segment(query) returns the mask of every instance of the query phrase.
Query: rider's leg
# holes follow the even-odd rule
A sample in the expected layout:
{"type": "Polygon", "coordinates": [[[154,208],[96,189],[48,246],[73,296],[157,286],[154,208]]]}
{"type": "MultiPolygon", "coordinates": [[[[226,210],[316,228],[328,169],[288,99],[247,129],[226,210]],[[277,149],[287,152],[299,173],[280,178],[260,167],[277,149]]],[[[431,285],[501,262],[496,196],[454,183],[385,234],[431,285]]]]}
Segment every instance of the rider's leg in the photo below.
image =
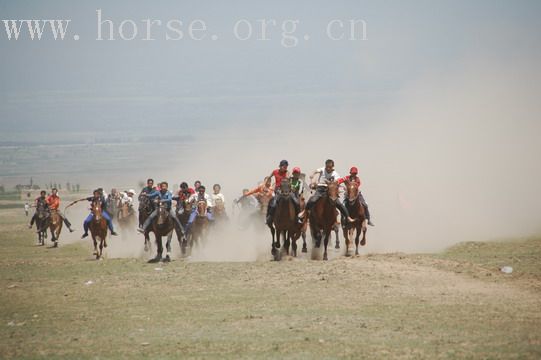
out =
{"type": "Polygon", "coordinates": [[[34,213],[32,217],[30,222],[29,227],[30,228],[32,227],[35,221],[36,215],[36,213],[34,213]]]}
{"type": "Polygon", "coordinates": [[[82,237],[83,238],[88,236],[89,225],[93,218],[93,214],[91,212],[84,221],[83,225],[84,233],[82,237]]]}
{"type": "Polygon", "coordinates": [[[370,219],[370,213],[368,207],[368,205],[365,200],[363,195],[359,191],[359,198],[360,202],[364,209],[367,221],[369,226],[374,226],[370,219]]]}
{"type": "Polygon", "coordinates": [[[75,231],[71,228],[71,224],[64,214],[57,210],[59,215],[67,227],[70,232],[71,232],[75,231]]]}
{"type": "Polygon", "coordinates": [[[173,219],[177,233],[177,235],[180,237],[183,233],[184,235],[184,229],[180,221],[176,215],[176,213],[175,209],[172,209],[169,214],[169,216],[173,219]]]}
{"type": "Polygon", "coordinates": [[[355,220],[351,218],[347,209],[344,205],[343,202],[342,204],[338,198],[335,202],[335,204],[338,209],[342,215],[344,217],[350,222],[354,222],[355,220]]]}
{"type": "Polygon", "coordinates": [[[266,224],[270,226],[272,225],[273,219],[274,214],[276,206],[276,196],[273,196],[269,202],[268,205],[266,217],[266,224]]]}
{"type": "Polygon", "coordinates": [[[107,225],[111,233],[111,235],[117,235],[117,234],[114,230],[112,221],[111,217],[107,211],[103,211],[102,214],[105,219],[106,219],[107,223],[107,225]]]}
{"type": "Polygon", "coordinates": [[[145,221],[142,226],[141,232],[145,232],[152,222],[157,215],[158,211],[158,209],[156,209],[152,211],[152,212],[145,221]]]}
{"type": "Polygon", "coordinates": [[[190,215],[190,216],[187,223],[185,231],[186,231],[186,234],[188,234],[191,228],[191,227],[197,216],[197,212],[195,208],[190,215]]]}
{"type": "Polygon", "coordinates": [[[308,200],[305,206],[305,210],[299,214],[299,217],[304,217],[305,213],[309,213],[312,208],[319,199],[321,198],[322,194],[320,191],[316,191],[308,200]]]}

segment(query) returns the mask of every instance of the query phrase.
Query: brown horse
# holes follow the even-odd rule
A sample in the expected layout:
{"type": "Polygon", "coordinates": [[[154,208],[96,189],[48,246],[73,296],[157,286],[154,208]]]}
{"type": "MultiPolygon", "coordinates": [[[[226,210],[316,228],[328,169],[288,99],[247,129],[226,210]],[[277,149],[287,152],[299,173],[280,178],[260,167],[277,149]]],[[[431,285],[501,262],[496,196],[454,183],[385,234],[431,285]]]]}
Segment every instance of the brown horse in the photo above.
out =
{"type": "Polygon", "coordinates": [[[50,211],[46,205],[42,202],[38,202],[36,209],[36,216],[35,220],[38,236],[38,245],[45,245],[45,239],[47,236],[47,229],[49,226],[51,220],[50,217],[50,211]]]}
{"type": "MultiPolygon", "coordinates": [[[[158,206],[158,213],[156,217],[153,221],[151,225],[151,229],[146,232],[144,236],[148,236],[148,232],[151,231],[154,233],[157,247],[157,253],[155,257],[148,262],[153,263],[159,262],[162,258],[163,252],[163,248],[162,237],[167,236],[172,233],[175,228],[174,220],[170,216],[170,211],[167,207],[165,203],[160,201],[157,206],[158,206]]],[[[171,260],[169,254],[167,254],[163,261],[168,262],[171,260]]],[[[181,235],[176,233],[180,243],[181,239],[181,235]]]]}
{"type": "MultiPolygon", "coordinates": [[[[303,240],[303,244],[302,251],[303,253],[307,253],[307,251],[306,234],[309,222],[307,218],[308,217],[304,217],[302,223],[300,223],[296,222],[295,230],[292,236],[292,241],[295,241],[295,243],[301,236],[303,240]]],[[[306,202],[304,197],[302,194],[299,199],[300,208],[301,212],[304,211],[306,202]]]]}
{"type": "Polygon", "coordinates": [[[366,243],[367,220],[364,209],[360,202],[359,195],[359,189],[356,183],[346,182],[346,192],[347,200],[345,205],[350,215],[356,222],[347,224],[344,228],[344,236],[346,243],[346,256],[351,256],[350,251],[350,247],[352,247],[352,242],[351,240],[355,231],[356,231],[355,240],[355,255],[359,255],[358,249],[359,245],[359,238],[362,232],[362,239],[360,243],[363,247],[366,243]]]}
{"type": "Polygon", "coordinates": [[[93,215],[92,220],[89,225],[89,229],[93,240],[94,248],[94,254],[96,257],[96,259],[101,259],[104,247],[107,247],[106,239],[107,233],[107,221],[103,216],[103,212],[100,200],[94,200],[91,204],[91,211],[93,215]],[[99,250],[98,247],[98,240],[99,242],[99,250]]]}
{"type": "Polygon", "coordinates": [[[209,221],[207,217],[207,205],[206,201],[199,201],[197,204],[197,215],[192,225],[191,232],[190,246],[192,250],[195,245],[201,245],[204,240],[206,236],[208,227],[209,225],[209,221]]]}
{"type": "Polygon", "coordinates": [[[116,216],[118,224],[122,231],[124,231],[133,227],[135,223],[135,215],[132,207],[127,202],[123,202],[117,211],[116,216]]]}
{"type": "Polygon", "coordinates": [[[221,198],[217,198],[214,202],[214,206],[212,209],[214,217],[216,223],[223,223],[223,222],[228,220],[228,217],[226,212],[224,203],[221,198]]]}
{"type": "Polygon", "coordinates": [[[53,246],[56,247],[58,246],[58,240],[62,229],[63,223],[62,217],[60,215],[57,210],[52,210],[51,212],[49,228],[50,231],[52,236],[53,246]]]}
{"type": "MultiPolygon", "coordinates": [[[[335,202],[338,198],[338,183],[334,181],[328,183],[326,190],[318,201],[314,205],[310,213],[310,227],[312,238],[315,241],[314,248],[320,249],[322,237],[324,241],[324,249],[323,260],[328,260],[327,252],[327,248],[331,231],[333,230],[333,226],[335,225],[338,212],[336,208],[335,202]]],[[[319,191],[323,191],[321,188],[319,191]]]]}
{"type": "Polygon", "coordinates": [[[293,236],[298,228],[296,218],[297,220],[297,213],[295,210],[294,200],[292,198],[291,190],[289,181],[285,180],[281,182],[280,193],[276,195],[276,210],[273,217],[273,226],[270,226],[270,230],[272,235],[272,253],[276,261],[281,259],[280,247],[281,249],[280,239],[284,239],[284,249],[286,254],[289,255],[289,248],[291,243],[293,256],[297,257],[297,248],[296,241],[298,237],[294,238],[293,236]],[[275,231],[276,233],[276,242],[275,239],[275,231]]]}
{"type": "MultiPolygon", "coordinates": [[[[152,205],[151,201],[148,197],[143,194],[138,196],[139,205],[138,209],[139,217],[139,226],[141,227],[152,212],[152,205]]],[[[144,249],[146,252],[150,250],[150,239],[148,233],[149,232],[145,232],[144,237],[144,249]]]]}

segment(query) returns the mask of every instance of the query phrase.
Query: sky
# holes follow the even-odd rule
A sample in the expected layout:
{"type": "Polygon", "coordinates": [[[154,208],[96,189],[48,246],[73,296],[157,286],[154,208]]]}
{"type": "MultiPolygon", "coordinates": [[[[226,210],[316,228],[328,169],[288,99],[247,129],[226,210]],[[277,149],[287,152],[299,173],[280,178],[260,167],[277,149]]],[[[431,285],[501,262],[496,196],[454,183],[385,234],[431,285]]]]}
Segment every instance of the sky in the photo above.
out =
{"type": "Polygon", "coordinates": [[[34,131],[84,131],[90,127],[114,130],[139,130],[181,128],[190,133],[221,128],[262,126],[276,123],[275,112],[306,109],[362,111],[365,127],[383,120],[375,113],[393,103],[401,91],[428,73],[449,73],[480,51],[491,56],[520,52],[539,53],[541,47],[539,18],[541,5],[538,1],[332,1],[233,1],[229,2],[215,1],[90,1],[74,3],[70,1],[0,1],[1,19],[72,19],[66,41],[52,40],[50,34],[40,41],[27,39],[8,40],[4,28],[0,33],[0,45],[3,65],[0,70],[0,121],[5,132],[34,131]],[[156,41],[144,41],[145,24],[142,19],[181,20],[185,34],[192,19],[202,19],[209,29],[207,38],[201,41],[190,40],[168,41],[164,40],[165,26],[156,30],[156,41]],[[363,19],[366,23],[366,40],[332,41],[325,36],[326,24],[333,20],[363,19]],[[296,34],[299,39],[298,46],[287,48],[281,45],[280,25],[285,20],[300,20],[296,34]],[[102,18],[113,21],[117,41],[97,41],[97,8],[102,10],[102,18]],[[118,40],[118,26],[127,18],[136,22],[139,34],[134,41],[118,40]],[[241,41],[234,38],[233,25],[243,18],[253,25],[252,40],[241,41]],[[278,26],[268,30],[269,41],[255,41],[260,31],[258,19],[276,19],[278,26]],[[209,34],[219,34],[219,39],[212,41],[209,34]],[[79,41],[72,40],[72,33],[81,36],[79,41]],[[301,38],[309,33],[309,41],[301,38]]]}
{"type": "MultiPolygon", "coordinates": [[[[71,19],[67,40],[9,40],[0,26],[1,65],[0,70],[0,142],[79,139],[81,147],[62,147],[69,155],[58,155],[58,149],[51,150],[55,175],[93,187],[133,186],[150,176],[172,184],[199,179],[206,184],[221,183],[228,200],[238,195],[243,187],[253,187],[284,158],[308,174],[332,157],[340,174],[347,174],[349,166],[359,166],[363,193],[369,203],[376,227],[369,230],[370,251],[433,251],[463,241],[535,235],[541,234],[541,103],[538,98],[541,91],[541,2],[537,1],[476,1],[155,1],[151,2],[119,1],[0,1],[0,19],[71,19]],[[88,138],[120,134],[187,135],[193,140],[178,151],[170,146],[146,148],[128,143],[118,158],[106,156],[107,146],[86,147],[88,138]],[[209,29],[204,40],[165,41],[165,26],[155,32],[156,41],[144,41],[145,19],[180,20],[185,35],[192,20],[202,19],[209,29]],[[364,40],[330,40],[325,33],[330,20],[362,19],[367,24],[364,40]],[[116,41],[97,41],[97,8],[104,19],[113,21],[116,41]],[[297,20],[297,46],[283,47],[281,25],[288,20],[297,20]],[[120,23],[128,18],[136,22],[139,32],[133,41],[118,40],[120,23]],[[234,23],[243,19],[253,25],[252,39],[240,41],[233,34],[234,23]],[[257,40],[259,19],[276,20],[277,26],[268,28],[268,41],[257,40]],[[89,163],[102,173],[86,171],[89,163]]],[[[0,183],[16,183],[34,175],[33,158],[42,163],[41,148],[0,147],[0,183]],[[27,157],[26,165],[16,159],[27,157]]],[[[40,172],[40,182],[57,179],[40,172]]]]}

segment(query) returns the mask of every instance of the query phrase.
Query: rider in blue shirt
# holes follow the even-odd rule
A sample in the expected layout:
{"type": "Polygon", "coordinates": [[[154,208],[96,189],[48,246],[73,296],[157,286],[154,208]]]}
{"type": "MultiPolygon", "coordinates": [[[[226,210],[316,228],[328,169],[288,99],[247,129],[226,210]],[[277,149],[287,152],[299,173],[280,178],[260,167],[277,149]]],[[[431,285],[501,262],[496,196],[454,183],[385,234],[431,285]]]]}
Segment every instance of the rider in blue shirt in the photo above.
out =
{"type": "MultiPolygon", "coordinates": [[[[155,199],[159,199],[162,204],[164,204],[169,213],[169,216],[173,219],[176,230],[179,235],[184,233],[181,223],[172,210],[172,195],[170,191],[168,191],[168,183],[163,181],[160,185],[160,192],[154,189],[148,192],[146,192],[144,196],[148,196],[151,201],[155,199]]],[[[143,224],[142,229],[138,229],[138,232],[145,233],[146,231],[158,214],[159,207],[156,207],[143,224]]]]}

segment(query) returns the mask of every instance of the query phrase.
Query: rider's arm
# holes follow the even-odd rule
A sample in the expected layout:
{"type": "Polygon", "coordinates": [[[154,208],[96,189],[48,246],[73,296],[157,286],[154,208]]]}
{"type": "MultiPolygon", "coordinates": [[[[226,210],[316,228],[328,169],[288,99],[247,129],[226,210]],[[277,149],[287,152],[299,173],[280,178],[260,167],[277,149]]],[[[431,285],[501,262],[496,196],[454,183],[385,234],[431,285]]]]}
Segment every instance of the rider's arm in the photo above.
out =
{"type": "Polygon", "coordinates": [[[253,189],[247,192],[247,193],[243,195],[245,197],[261,192],[262,188],[262,185],[260,185],[253,189]]]}

